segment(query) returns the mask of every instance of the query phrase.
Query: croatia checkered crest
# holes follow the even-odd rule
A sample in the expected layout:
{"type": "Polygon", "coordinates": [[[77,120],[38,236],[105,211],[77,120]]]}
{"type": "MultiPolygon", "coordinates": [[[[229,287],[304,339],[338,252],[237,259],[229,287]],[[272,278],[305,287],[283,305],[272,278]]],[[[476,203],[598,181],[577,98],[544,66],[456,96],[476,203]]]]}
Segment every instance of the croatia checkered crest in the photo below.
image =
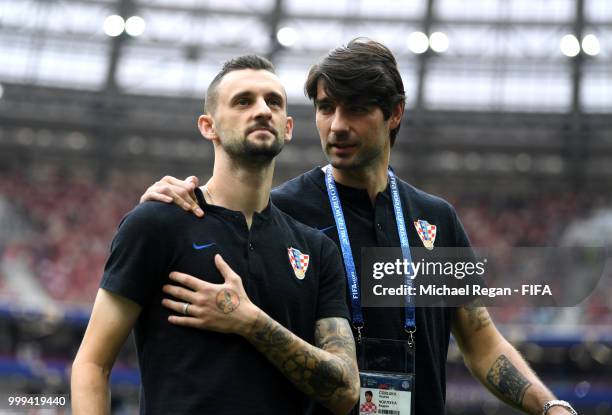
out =
{"type": "Polygon", "coordinates": [[[309,264],[309,254],[303,254],[297,249],[290,247],[289,246],[288,251],[289,260],[294,271],[296,277],[301,280],[304,278],[309,264]]]}
{"type": "Polygon", "coordinates": [[[423,243],[424,247],[429,250],[433,250],[434,246],[434,242],[436,237],[436,231],[437,229],[435,225],[430,225],[427,221],[419,219],[420,220],[415,221],[414,224],[418,234],[423,243]]]}

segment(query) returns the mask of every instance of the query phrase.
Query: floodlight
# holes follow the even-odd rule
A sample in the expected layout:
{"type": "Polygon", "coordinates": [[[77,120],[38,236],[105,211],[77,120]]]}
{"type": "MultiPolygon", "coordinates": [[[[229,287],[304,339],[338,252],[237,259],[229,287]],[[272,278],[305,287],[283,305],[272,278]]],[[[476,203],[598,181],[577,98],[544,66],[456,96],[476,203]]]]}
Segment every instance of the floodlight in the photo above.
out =
{"type": "Polygon", "coordinates": [[[570,57],[574,57],[578,55],[580,51],[580,45],[578,39],[572,34],[567,34],[561,39],[560,46],[561,52],[566,56],[570,57]]]}
{"type": "Polygon", "coordinates": [[[145,23],[144,19],[139,16],[132,16],[126,20],[125,26],[125,30],[128,35],[135,37],[139,36],[143,34],[145,30],[145,23]]]}
{"type": "Polygon", "coordinates": [[[121,16],[117,15],[111,15],[105,18],[103,27],[105,34],[111,37],[115,37],[120,35],[125,29],[125,24],[124,20],[121,16]]]}
{"type": "Polygon", "coordinates": [[[582,48],[586,54],[593,56],[599,55],[600,49],[600,44],[598,38],[592,34],[588,34],[583,38],[582,43],[582,48]]]}
{"type": "Polygon", "coordinates": [[[297,39],[297,32],[293,28],[289,27],[284,27],[277,31],[277,39],[279,43],[283,46],[288,47],[294,45],[297,39]]]}
{"type": "Polygon", "coordinates": [[[421,32],[412,32],[408,37],[408,44],[409,48],[412,52],[416,54],[421,54],[428,50],[429,45],[429,41],[428,36],[421,32]]]}
{"type": "Polygon", "coordinates": [[[448,37],[445,33],[441,32],[435,32],[430,35],[429,40],[429,45],[434,52],[441,53],[445,52],[449,46],[449,41],[448,37]]]}

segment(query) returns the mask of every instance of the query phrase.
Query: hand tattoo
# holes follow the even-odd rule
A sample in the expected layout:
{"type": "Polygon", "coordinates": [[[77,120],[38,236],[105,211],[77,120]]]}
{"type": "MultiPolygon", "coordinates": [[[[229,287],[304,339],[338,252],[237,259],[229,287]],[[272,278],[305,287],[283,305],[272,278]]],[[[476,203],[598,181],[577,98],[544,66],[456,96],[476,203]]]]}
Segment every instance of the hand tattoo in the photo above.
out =
{"type": "Polygon", "coordinates": [[[506,356],[501,354],[491,367],[487,375],[487,380],[491,386],[512,403],[521,407],[525,392],[531,384],[518,370],[506,356]]]}
{"type": "Polygon", "coordinates": [[[216,302],[217,308],[225,314],[229,314],[239,307],[240,304],[240,300],[238,296],[234,291],[226,289],[222,289],[216,296],[216,302]]]}

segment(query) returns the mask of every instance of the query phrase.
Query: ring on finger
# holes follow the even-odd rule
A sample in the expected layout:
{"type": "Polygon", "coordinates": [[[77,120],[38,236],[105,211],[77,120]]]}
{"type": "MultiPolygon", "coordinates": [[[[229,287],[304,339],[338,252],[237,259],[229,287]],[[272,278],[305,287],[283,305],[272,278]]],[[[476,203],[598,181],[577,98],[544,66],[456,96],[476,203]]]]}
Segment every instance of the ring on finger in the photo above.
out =
{"type": "Polygon", "coordinates": [[[190,304],[188,303],[184,303],[183,305],[183,309],[182,311],[184,315],[189,315],[188,310],[190,304]]]}

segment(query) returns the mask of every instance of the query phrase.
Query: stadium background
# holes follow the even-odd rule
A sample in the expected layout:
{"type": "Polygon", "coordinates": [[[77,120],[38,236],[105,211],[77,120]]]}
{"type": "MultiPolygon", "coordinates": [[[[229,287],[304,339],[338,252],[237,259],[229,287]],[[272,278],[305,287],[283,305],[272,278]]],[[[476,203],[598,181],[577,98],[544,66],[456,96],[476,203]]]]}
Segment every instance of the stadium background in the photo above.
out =
{"type": "MultiPolygon", "coordinates": [[[[211,173],[212,147],[200,138],[195,126],[206,87],[223,61],[238,54],[257,52],[271,58],[288,90],[291,114],[297,119],[294,139],[277,160],[276,184],[325,162],[314,126],[313,110],[301,91],[308,67],[325,52],[357,36],[368,36],[387,44],[396,54],[407,91],[407,110],[391,161],[401,178],[450,200],[456,207],[475,246],[554,246],[562,243],[611,244],[612,221],[612,2],[605,0],[257,0],[0,0],[0,391],[7,393],[67,393],[70,363],[77,350],[116,226],[147,186],[164,175],[206,177],[211,173]]],[[[559,397],[572,401],[583,414],[612,414],[612,286],[609,266],[595,294],[577,308],[491,308],[495,321],[559,397]]],[[[500,404],[470,377],[454,344],[448,356],[448,414],[510,414],[516,412],[500,404]]],[[[134,413],[137,402],[138,371],[131,339],[119,358],[112,376],[114,414],[134,413]]]]}

